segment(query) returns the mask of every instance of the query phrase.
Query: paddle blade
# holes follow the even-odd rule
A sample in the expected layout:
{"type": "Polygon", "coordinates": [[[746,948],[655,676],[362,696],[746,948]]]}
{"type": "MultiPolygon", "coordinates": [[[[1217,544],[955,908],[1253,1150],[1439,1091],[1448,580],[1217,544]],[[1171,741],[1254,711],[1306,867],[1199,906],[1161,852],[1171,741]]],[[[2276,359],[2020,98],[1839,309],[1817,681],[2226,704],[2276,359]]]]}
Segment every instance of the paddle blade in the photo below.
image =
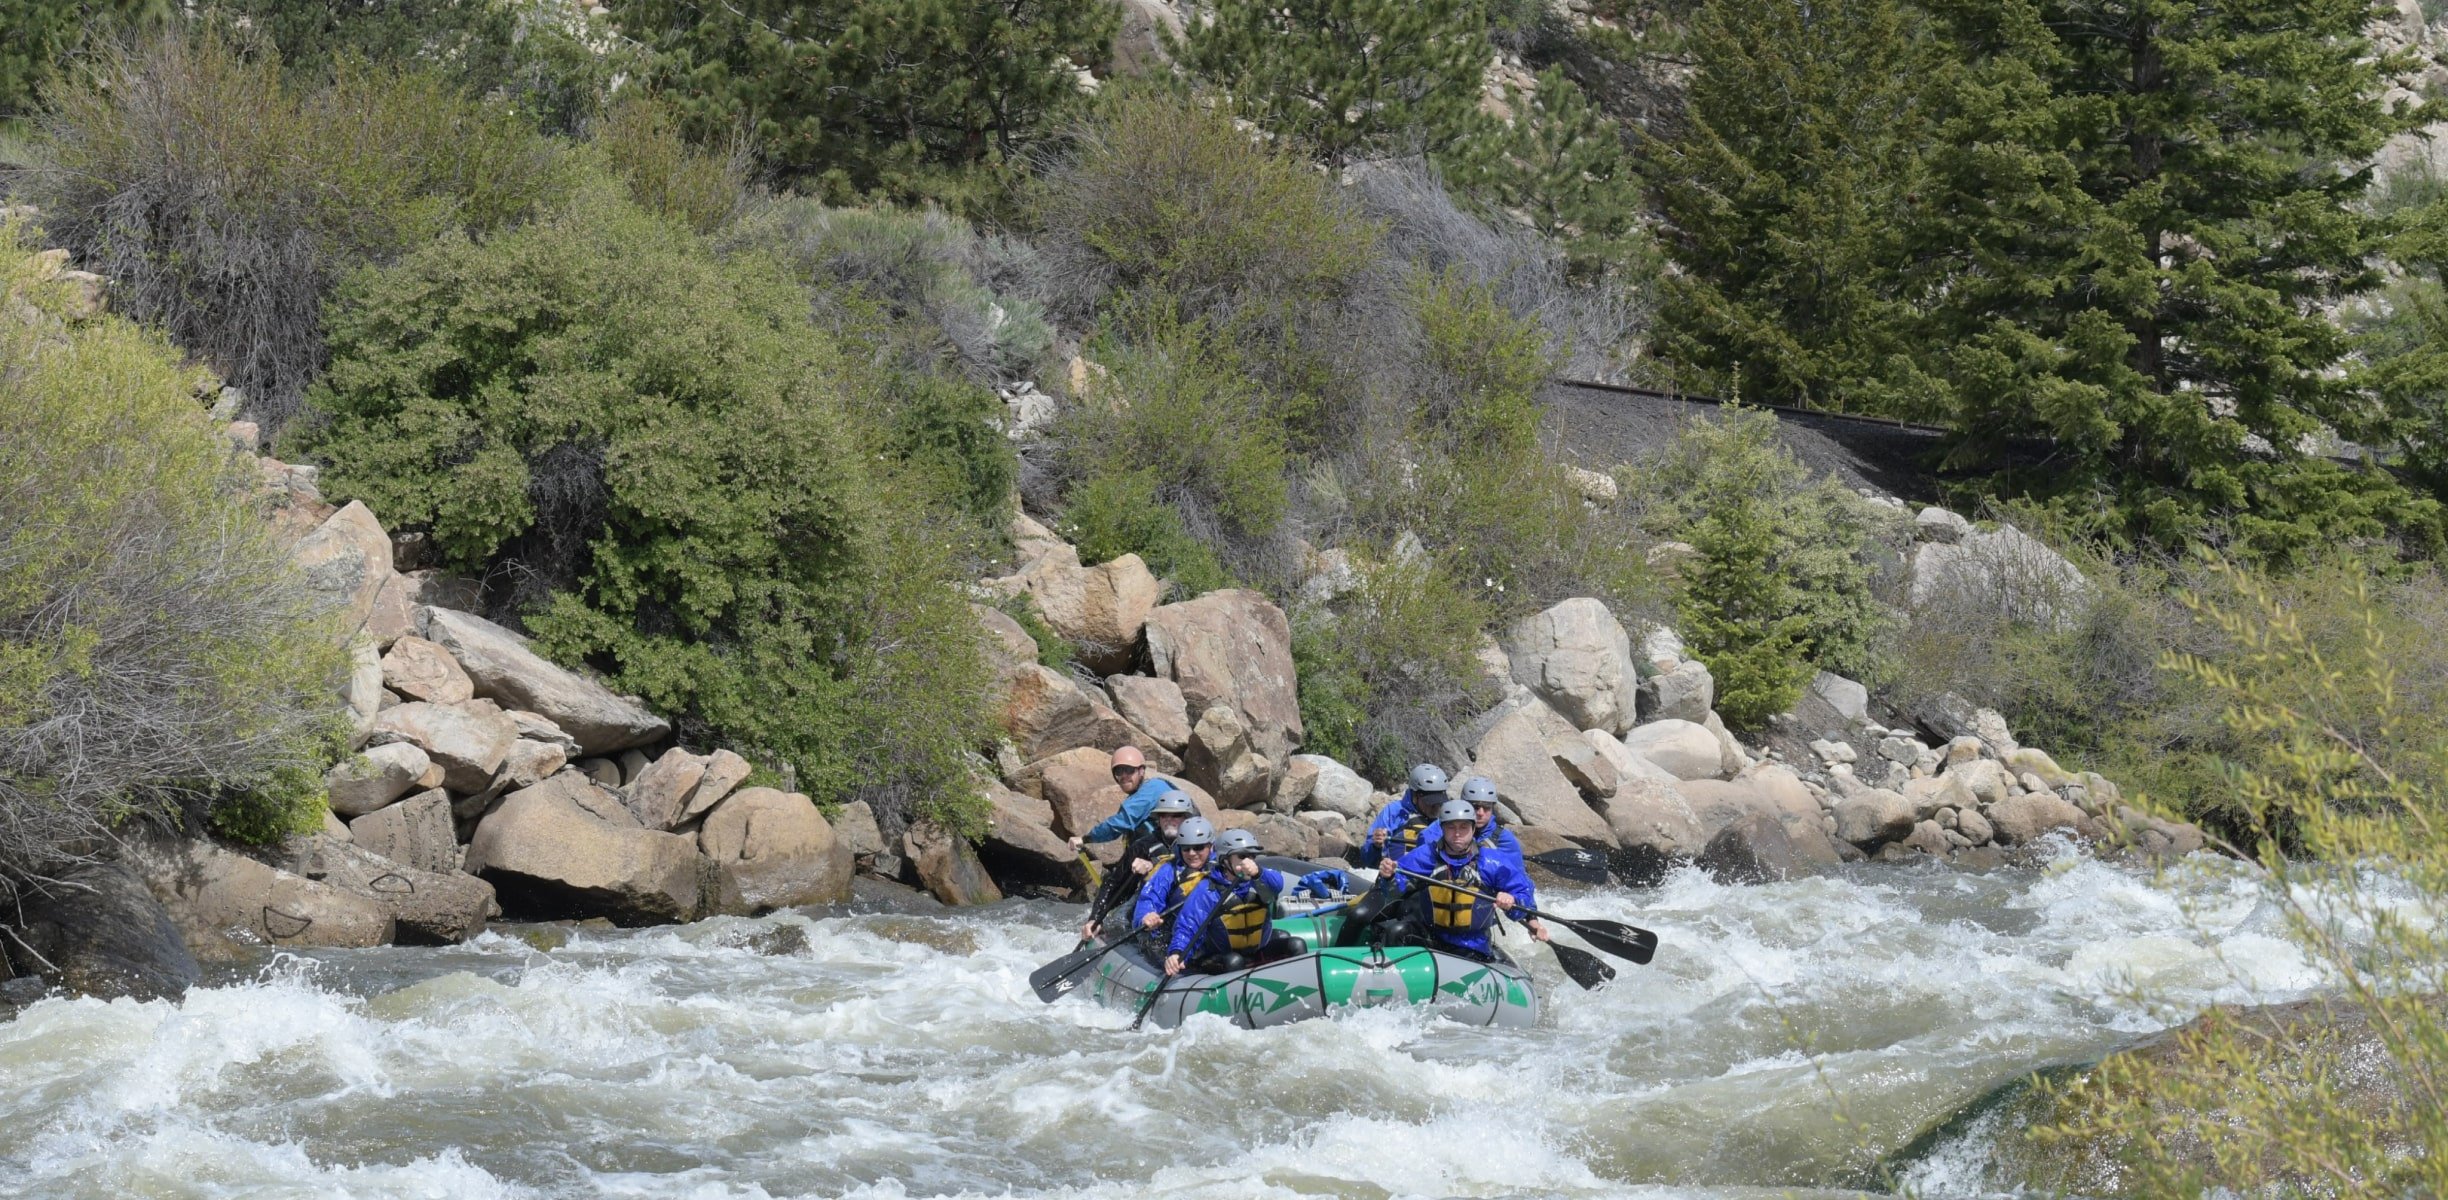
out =
{"type": "Polygon", "coordinates": [[[1549,943],[1566,975],[1576,984],[1585,990],[1591,990],[1615,978],[1617,972],[1596,956],[1580,949],[1551,942],[1549,943]]]}
{"type": "Polygon", "coordinates": [[[1030,986],[1041,1001],[1051,1004],[1081,985],[1080,971],[1100,957],[1111,947],[1107,944],[1091,943],[1042,966],[1030,975],[1030,986]]]}
{"type": "Polygon", "coordinates": [[[1602,886],[1612,882],[1603,856],[1593,851],[1577,848],[1566,848],[1528,856],[1526,862],[1543,868],[1559,877],[1573,882],[1596,886],[1602,886]]]}
{"type": "Polygon", "coordinates": [[[1579,934],[1599,950],[1645,965],[1651,961],[1657,949],[1658,937],[1653,932],[1619,922],[1600,919],[1559,919],[1559,923],[1579,934]]]}

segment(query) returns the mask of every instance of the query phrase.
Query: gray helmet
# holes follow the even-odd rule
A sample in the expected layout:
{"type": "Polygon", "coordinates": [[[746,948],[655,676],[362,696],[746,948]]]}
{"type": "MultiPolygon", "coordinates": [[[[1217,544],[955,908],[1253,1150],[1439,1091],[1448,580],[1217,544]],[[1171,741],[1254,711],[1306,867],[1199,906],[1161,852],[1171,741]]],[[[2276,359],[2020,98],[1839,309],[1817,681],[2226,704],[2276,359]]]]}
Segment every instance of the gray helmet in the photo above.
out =
{"type": "Polygon", "coordinates": [[[1177,789],[1168,791],[1159,796],[1151,811],[1151,816],[1165,816],[1169,815],[1194,816],[1196,812],[1193,802],[1187,794],[1177,789]]]}
{"type": "Polygon", "coordinates": [[[1237,828],[1224,831],[1217,837],[1216,842],[1219,855],[1228,857],[1240,853],[1256,854],[1260,852],[1260,845],[1254,834],[1247,830],[1237,828]]]}
{"type": "Polygon", "coordinates": [[[1431,763],[1422,763],[1411,769],[1408,779],[1410,789],[1416,793],[1444,793],[1449,785],[1449,778],[1443,769],[1431,763]]]}
{"type": "Polygon", "coordinates": [[[1469,801],[1459,798],[1453,798],[1445,801],[1440,807],[1438,819],[1439,823],[1458,821],[1470,822],[1475,826],[1478,820],[1476,810],[1469,801]]]}
{"type": "Polygon", "coordinates": [[[1461,799],[1475,806],[1482,805],[1493,807],[1498,803],[1498,791],[1493,782],[1483,777],[1473,777],[1465,781],[1460,793],[1461,799]]]}
{"type": "Polygon", "coordinates": [[[1186,849],[1213,845],[1216,839],[1216,832],[1211,822],[1202,817],[1192,817],[1184,822],[1174,840],[1176,848],[1186,849]]]}

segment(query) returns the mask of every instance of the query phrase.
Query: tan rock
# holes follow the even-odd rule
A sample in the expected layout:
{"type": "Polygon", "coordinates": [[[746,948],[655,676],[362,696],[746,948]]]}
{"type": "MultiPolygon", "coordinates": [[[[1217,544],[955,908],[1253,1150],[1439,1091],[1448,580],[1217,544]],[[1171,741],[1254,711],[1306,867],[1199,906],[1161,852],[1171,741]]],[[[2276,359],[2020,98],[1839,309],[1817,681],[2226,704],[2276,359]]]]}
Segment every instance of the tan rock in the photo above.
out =
{"type": "Polygon", "coordinates": [[[1250,827],[1264,853],[1309,861],[1318,857],[1319,834],[1316,826],[1287,814],[1264,813],[1250,827]]]}
{"type": "Polygon", "coordinates": [[[677,823],[691,794],[702,780],[710,759],[674,747],[665,752],[623,790],[622,801],[644,828],[668,831],[677,823]]]}
{"type": "Polygon", "coordinates": [[[1330,757],[1319,755],[1295,755],[1289,762],[1314,767],[1315,775],[1304,802],[1311,808],[1335,813],[1349,820],[1366,822],[1372,819],[1381,806],[1372,785],[1355,771],[1330,757]]]}
{"type": "Polygon", "coordinates": [[[1063,837],[1053,832],[1054,812],[1048,801],[998,785],[989,785],[986,794],[992,810],[987,831],[975,850],[990,875],[1006,890],[1019,885],[1069,889],[1078,882],[1077,857],[1063,837]]]}
{"type": "Polygon", "coordinates": [[[2011,773],[2037,775],[2047,791],[2061,787],[2082,785],[2082,774],[2065,770],[2045,751],[2024,745],[2007,752],[2003,757],[2004,768],[2011,773]]]}
{"type": "Polygon", "coordinates": [[[444,771],[443,783],[456,792],[479,792],[490,784],[517,738],[516,726],[490,701],[474,700],[451,706],[413,701],[380,711],[376,716],[371,738],[376,741],[406,741],[417,746],[444,771]]]}
{"type": "Polygon", "coordinates": [[[582,752],[577,740],[553,722],[539,714],[524,710],[510,709],[504,713],[515,725],[521,738],[552,744],[561,747],[566,758],[577,758],[582,752]]]}
{"type": "Polygon", "coordinates": [[[1615,733],[1635,720],[1637,684],[1629,635],[1601,601],[1585,597],[1566,600],[1513,626],[1502,643],[1515,681],[1529,688],[1579,729],[1602,729],[1615,733]]]}
{"type": "Polygon", "coordinates": [[[1169,679],[1120,675],[1109,677],[1105,682],[1116,712],[1156,743],[1178,755],[1186,750],[1191,734],[1190,718],[1181,688],[1169,679]]]}
{"type": "Polygon", "coordinates": [[[1704,849],[1713,830],[1703,827],[1687,798],[1682,794],[1679,781],[1662,782],[1648,776],[1628,781],[1603,805],[1605,816],[1622,849],[1629,854],[1637,875],[1652,878],[1675,860],[1694,858],[1704,849]]]}
{"type": "Polygon", "coordinates": [[[409,636],[394,641],[382,658],[383,685],[410,700],[429,700],[437,704],[453,704],[476,698],[476,686],[449,651],[420,637],[409,636]]]}
{"type": "Polygon", "coordinates": [[[366,631],[379,592],[392,575],[390,538],[364,503],[352,501],[299,541],[292,551],[292,559],[303,573],[306,588],[328,599],[340,612],[345,629],[352,636],[366,631]]]}
{"type": "Polygon", "coordinates": [[[1266,763],[1269,775],[1297,748],[1304,735],[1299,712],[1288,621],[1281,609],[1256,592],[1232,588],[1150,611],[1144,633],[1156,676],[1173,680],[1183,691],[1187,713],[1202,714],[1219,702],[1233,707],[1249,731],[1251,746],[1266,763]]]}
{"type": "Polygon", "coordinates": [[[997,678],[1006,681],[1015,678],[1022,669],[1038,663],[1038,647],[1035,641],[1015,619],[1001,610],[973,602],[969,607],[981,626],[987,659],[997,678]]]}
{"type": "Polygon", "coordinates": [[[732,793],[753,771],[752,765],[739,755],[727,749],[717,749],[708,756],[704,772],[683,807],[677,824],[684,826],[698,819],[732,793]]]}
{"type": "Polygon", "coordinates": [[[1989,821],[1977,809],[1966,808],[1957,810],[1957,829],[1975,846],[1988,844],[1995,839],[1995,831],[1989,821]]]}
{"type": "Polygon", "coordinates": [[[1070,643],[1080,661],[1102,674],[1126,669],[1135,653],[1148,615],[1161,596],[1162,587],[1137,554],[1128,554],[1090,568],[1064,564],[1051,554],[1021,574],[1025,590],[1045,623],[1070,643]]]}
{"type": "Polygon", "coordinates": [[[847,900],[853,871],[853,854],[807,796],[768,788],[746,788],[730,794],[708,813],[696,839],[703,855],[737,884],[738,895],[752,911],[847,900]]]}
{"type": "Polygon", "coordinates": [[[587,754],[600,754],[655,742],[670,734],[670,724],[631,700],[615,695],[601,684],[542,658],[514,633],[478,616],[428,605],[418,611],[419,633],[449,651],[473,682],[478,695],[499,701],[503,706],[537,713],[566,731],[587,754]]]}
{"type": "Polygon", "coordinates": [[[1620,777],[1612,762],[1577,730],[1547,737],[1546,742],[1555,765],[1586,799],[1596,802],[1610,798],[1620,785],[1620,777]]]}
{"type": "Polygon", "coordinates": [[[350,841],[371,852],[402,865],[430,872],[459,872],[463,856],[454,834],[449,793],[433,789],[356,818],[349,826],[350,841]]]}
{"type": "Polygon", "coordinates": [[[1956,779],[1981,805],[1992,805],[2007,798],[2012,791],[2006,771],[1998,762],[1986,759],[1977,759],[1967,762],[1950,763],[1942,778],[1956,779]]]}
{"type": "Polygon", "coordinates": [[[1624,747],[1682,781],[1718,779],[1724,772],[1724,756],[1718,738],[1703,726],[1692,722],[1671,719],[1644,724],[1633,729],[1621,738],[1624,747]]]}
{"type": "Polygon", "coordinates": [[[927,822],[913,824],[903,836],[904,853],[925,889],[946,905],[963,906],[990,903],[1003,896],[966,841],[927,822]]]}
{"type": "Polygon", "coordinates": [[[1207,789],[1227,808],[1256,808],[1268,804],[1273,783],[1268,761],[1254,748],[1252,734],[1235,708],[1219,702],[1205,710],[1194,729],[1184,761],[1184,773],[1207,789]]]}
{"type": "MultiPolygon", "coordinates": [[[[395,925],[395,939],[402,944],[437,945],[458,944],[481,933],[500,910],[492,886],[457,869],[458,847],[449,840],[447,798],[436,804],[419,804],[419,809],[440,814],[447,864],[434,870],[403,862],[359,844],[321,836],[296,839],[291,845],[288,866],[294,873],[374,902],[389,913],[395,925]]],[[[409,808],[410,801],[359,820],[374,821],[409,808]]]]}
{"type": "Polygon", "coordinates": [[[885,844],[871,806],[865,801],[854,801],[842,806],[838,816],[831,821],[836,835],[851,852],[855,860],[870,860],[884,852],[885,844]]]}
{"type": "Polygon", "coordinates": [[[1873,789],[1838,802],[1834,809],[1837,837],[1868,850],[1888,842],[1904,839],[1912,833],[1916,825],[1914,805],[1901,794],[1883,789],[1873,789]]]}
{"type": "Polygon", "coordinates": [[[360,639],[351,644],[351,671],[340,695],[349,716],[352,746],[362,745],[371,733],[376,716],[383,707],[382,698],[386,691],[382,686],[379,650],[370,640],[360,639]]]}
{"type": "Polygon", "coordinates": [[[1536,715],[1519,709],[1498,721],[1481,737],[1473,755],[1476,772],[1497,782],[1502,799],[1519,815],[1521,824],[1547,829],[1590,847],[1613,847],[1617,837],[1555,763],[1536,715]]]}
{"type": "Polygon", "coordinates": [[[2029,843],[2056,829],[2078,830],[2086,820],[2079,808],[2050,794],[2039,793],[2010,796],[1988,807],[1986,814],[1995,831],[1996,841],[2010,845],[2029,843]]]}
{"type": "Polygon", "coordinates": [[[706,909],[699,877],[700,856],[695,838],[609,823],[582,806],[596,790],[577,772],[565,772],[539,785],[508,794],[479,824],[467,850],[466,869],[494,883],[506,911],[525,917],[602,916],[626,926],[692,920],[706,909]]]}
{"type": "Polygon", "coordinates": [[[566,751],[558,744],[530,740],[523,737],[513,743],[493,784],[494,788],[505,791],[533,786],[557,774],[566,764],[566,751]]]}
{"type": "Polygon", "coordinates": [[[342,761],[328,770],[323,780],[331,810],[345,816],[358,816],[376,811],[406,795],[424,779],[433,765],[427,754],[415,744],[402,742],[375,746],[342,761]]]}
{"type": "Polygon", "coordinates": [[[1034,664],[1020,671],[1007,694],[1001,724],[1025,758],[1031,760],[1076,747],[1089,747],[1109,751],[1142,741],[1141,734],[1103,702],[1092,697],[1067,676],[1034,664]]]}
{"type": "Polygon", "coordinates": [[[366,947],[387,944],[394,938],[396,923],[387,909],[373,901],[200,840],[166,839],[131,847],[124,860],[168,911],[191,946],[220,944],[231,939],[261,945],[336,947],[366,947]]]}

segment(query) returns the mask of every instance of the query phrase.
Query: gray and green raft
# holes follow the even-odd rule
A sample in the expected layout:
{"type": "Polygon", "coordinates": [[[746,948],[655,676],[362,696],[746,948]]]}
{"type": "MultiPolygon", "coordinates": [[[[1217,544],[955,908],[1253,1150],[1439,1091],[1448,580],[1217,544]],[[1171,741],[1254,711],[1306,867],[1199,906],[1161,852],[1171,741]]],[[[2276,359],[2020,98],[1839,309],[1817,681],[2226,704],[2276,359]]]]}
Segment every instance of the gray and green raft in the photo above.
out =
{"type": "Polygon", "coordinates": [[[1527,1027],[1537,1023],[1540,1002],[1528,972],[1499,955],[1495,961],[1481,961],[1423,947],[1333,946],[1345,916],[1340,910],[1280,917],[1274,927],[1312,946],[1308,953],[1246,969],[1213,975],[1183,974],[1168,981],[1138,945],[1120,948],[1100,959],[1087,992],[1106,1006],[1135,1013],[1162,987],[1145,1021],[1169,1029],[1196,1013],[1211,1013],[1248,1028],[1268,1027],[1326,1015],[1340,1008],[1416,1005],[1434,1007],[1449,1018],[1476,1025],[1527,1027]]]}

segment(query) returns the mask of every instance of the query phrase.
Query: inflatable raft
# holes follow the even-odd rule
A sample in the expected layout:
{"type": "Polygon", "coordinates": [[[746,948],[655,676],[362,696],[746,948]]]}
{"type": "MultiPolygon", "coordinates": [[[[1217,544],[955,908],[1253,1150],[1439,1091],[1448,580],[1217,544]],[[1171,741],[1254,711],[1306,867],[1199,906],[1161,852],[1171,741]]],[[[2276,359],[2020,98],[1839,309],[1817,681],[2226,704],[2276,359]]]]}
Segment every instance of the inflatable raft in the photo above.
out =
{"type": "Polygon", "coordinates": [[[1307,953],[1228,973],[1210,975],[1184,974],[1168,981],[1141,945],[1126,946],[1102,957],[1087,991],[1101,1004],[1136,1014],[1158,989],[1145,1020],[1159,1028],[1171,1028],[1195,1013],[1212,1013],[1248,1028],[1263,1028],[1326,1015],[1338,1008],[1410,1005],[1433,1006],[1450,1018],[1477,1025],[1520,1027],[1536,1024],[1540,1001],[1527,972],[1501,954],[1487,962],[1423,947],[1336,946],[1346,915],[1339,905],[1289,905],[1274,927],[1312,947],[1307,953]]]}

